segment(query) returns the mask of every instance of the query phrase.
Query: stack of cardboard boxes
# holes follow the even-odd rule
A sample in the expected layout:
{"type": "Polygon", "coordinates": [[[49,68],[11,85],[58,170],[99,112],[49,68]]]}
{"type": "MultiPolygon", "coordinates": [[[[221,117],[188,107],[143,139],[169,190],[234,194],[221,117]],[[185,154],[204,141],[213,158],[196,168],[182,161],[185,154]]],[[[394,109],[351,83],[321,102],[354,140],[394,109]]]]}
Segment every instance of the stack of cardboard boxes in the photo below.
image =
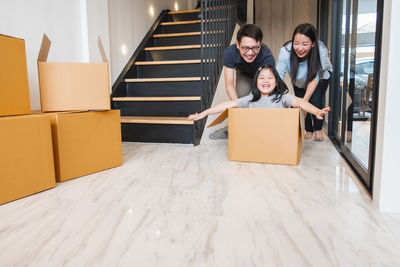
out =
{"type": "MultiPolygon", "coordinates": [[[[110,105],[108,71],[108,63],[50,63],[46,62],[50,47],[50,40],[44,36],[38,59],[38,67],[40,86],[42,111],[31,113],[24,40],[2,35],[0,37],[0,204],[4,203],[51,188],[56,187],[56,181],[61,182],[99,171],[122,165],[122,156],[120,122],[120,115],[118,110],[110,110],[110,105]]],[[[104,52],[101,48],[103,60],[106,61],[104,52]]]]}

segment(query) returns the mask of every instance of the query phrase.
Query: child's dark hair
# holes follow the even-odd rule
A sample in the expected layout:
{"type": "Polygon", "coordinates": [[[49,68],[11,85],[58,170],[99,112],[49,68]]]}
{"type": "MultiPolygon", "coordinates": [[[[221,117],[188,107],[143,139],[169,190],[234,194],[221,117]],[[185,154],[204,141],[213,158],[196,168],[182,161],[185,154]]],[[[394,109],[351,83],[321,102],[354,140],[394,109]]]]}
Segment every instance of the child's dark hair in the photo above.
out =
{"type": "Polygon", "coordinates": [[[256,73],[253,80],[252,92],[253,98],[251,101],[253,102],[257,101],[261,98],[261,94],[259,89],[258,88],[257,84],[258,82],[258,78],[262,70],[267,69],[271,71],[276,81],[276,85],[274,89],[271,94],[275,94],[275,96],[272,100],[272,101],[277,103],[277,102],[281,101],[283,95],[287,93],[288,93],[288,88],[284,82],[280,77],[278,73],[274,67],[268,64],[267,64],[262,67],[259,68],[256,73]]]}
{"type": "Polygon", "coordinates": [[[242,38],[245,36],[248,37],[255,39],[257,42],[261,42],[263,38],[263,34],[261,30],[257,25],[253,24],[247,24],[242,27],[239,30],[237,34],[237,40],[240,44],[242,38]]]}
{"type": "MultiPolygon", "coordinates": [[[[317,33],[316,29],[313,25],[308,23],[304,23],[297,26],[294,31],[292,37],[291,41],[292,45],[290,52],[290,76],[293,84],[295,84],[298,71],[299,62],[299,58],[294,50],[293,46],[295,35],[299,33],[304,35],[310,38],[310,39],[314,45],[311,49],[307,60],[308,62],[308,68],[307,75],[305,83],[305,86],[307,86],[309,82],[315,78],[318,73],[321,78],[322,74],[322,68],[320,60],[319,45],[317,33]]],[[[284,44],[287,45],[290,41],[284,44]]]]}

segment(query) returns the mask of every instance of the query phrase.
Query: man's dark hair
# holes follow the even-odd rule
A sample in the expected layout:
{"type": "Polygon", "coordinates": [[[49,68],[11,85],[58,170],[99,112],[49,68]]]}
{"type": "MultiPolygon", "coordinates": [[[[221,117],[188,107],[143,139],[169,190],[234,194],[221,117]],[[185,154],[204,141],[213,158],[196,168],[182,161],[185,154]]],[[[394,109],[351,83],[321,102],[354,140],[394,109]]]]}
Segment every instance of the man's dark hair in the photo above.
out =
{"type": "Polygon", "coordinates": [[[263,38],[263,34],[261,30],[257,25],[253,24],[247,24],[242,27],[239,30],[237,34],[237,40],[240,44],[242,37],[249,37],[254,39],[258,42],[259,41],[261,42],[263,38]]]}

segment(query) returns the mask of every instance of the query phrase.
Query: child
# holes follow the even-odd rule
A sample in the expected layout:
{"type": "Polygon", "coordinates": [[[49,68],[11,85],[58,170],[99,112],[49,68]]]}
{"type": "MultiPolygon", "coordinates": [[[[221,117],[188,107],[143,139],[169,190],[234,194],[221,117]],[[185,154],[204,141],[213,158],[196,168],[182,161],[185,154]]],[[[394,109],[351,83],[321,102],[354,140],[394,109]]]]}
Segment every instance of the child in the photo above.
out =
{"type": "Polygon", "coordinates": [[[319,119],[322,120],[324,115],[330,111],[329,107],[319,109],[306,101],[288,93],[288,89],[285,83],[281,79],[275,68],[270,65],[265,65],[259,68],[255,75],[251,93],[247,96],[231,101],[227,101],[219,104],[202,112],[189,115],[188,119],[197,121],[209,115],[222,112],[228,108],[288,108],[293,107],[295,108],[300,107],[305,111],[314,115],[319,119]]]}

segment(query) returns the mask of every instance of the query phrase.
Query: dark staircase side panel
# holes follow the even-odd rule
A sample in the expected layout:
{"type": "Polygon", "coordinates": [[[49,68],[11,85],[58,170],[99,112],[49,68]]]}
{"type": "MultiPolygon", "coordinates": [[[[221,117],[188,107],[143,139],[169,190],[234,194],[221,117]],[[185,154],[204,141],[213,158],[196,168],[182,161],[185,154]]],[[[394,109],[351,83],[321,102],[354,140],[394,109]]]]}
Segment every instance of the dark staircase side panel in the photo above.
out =
{"type": "Polygon", "coordinates": [[[174,82],[162,83],[158,82],[140,83],[127,83],[126,92],[126,96],[131,97],[154,96],[201,96],[201,86],[200,82],[195,82],[192,81],[188,82],[174,82]]]}
{"type": "Polygon", "coordinates": [[[141,65],[137,66],[137,78],[154,78],[177,77],[200,77],[201,73],[201,64],[178,64],[164,65],[166,64],[160,65],[141,65]]]}
{"type": "Polygon", "coordinates": [[[193,138],[194,134],[193,125],[186,125],[164,124],[139,124],[121,123],[122,137],[122,141],[135,142],[142,142],[165,143],[174,143],[189,144],[193,144],[193,138]]]}
{"type": "Polygon", "coordinates": [[[170,21],[183,21],[192,20],[196,20],[200,19],[199,14],[200,16],[200,12],[193,12],[191,13],[174,14],[170,14],[170,21]]]}
{"type": "Polygon", "coordinates": [[[171,60],[183,60],[196,59],[200,59],[201,57],[201,53],[200,48],[196,48],[198,49],[192,49],[170,50],[164,50],[150,51],[146,51],[146,60],[150,61],[171,60]]]}
{"type": "Polygon", "coordinates": [[[116,109],[120,109],[121,113],[121,116],[145,116],[168,117],[186,117],[191,114],[195,113],[199,110],[200,106],[200,101],[147,101],[139,102],[122,101],[120,102],[116,101],[113,106],[116,109]]]}
{"type": "Polygon", "coordinates": [[[161,26],[160,31],[160,33],[172,33],[191,32],[199,32],[201,31],[201,27],[200,23],[193,23],[195,24],[191,24],[173,25],[161,26]]]}
{"type": "Polygon", "coordinates": [[[197,45],[201,43],[201,39],[200,35],[196,35],[192,36],[188,36],[170,37],[162,37],[154,38],[154,46],[158,47],[161,46],[168,46],[187,45],[197,45]]]}

